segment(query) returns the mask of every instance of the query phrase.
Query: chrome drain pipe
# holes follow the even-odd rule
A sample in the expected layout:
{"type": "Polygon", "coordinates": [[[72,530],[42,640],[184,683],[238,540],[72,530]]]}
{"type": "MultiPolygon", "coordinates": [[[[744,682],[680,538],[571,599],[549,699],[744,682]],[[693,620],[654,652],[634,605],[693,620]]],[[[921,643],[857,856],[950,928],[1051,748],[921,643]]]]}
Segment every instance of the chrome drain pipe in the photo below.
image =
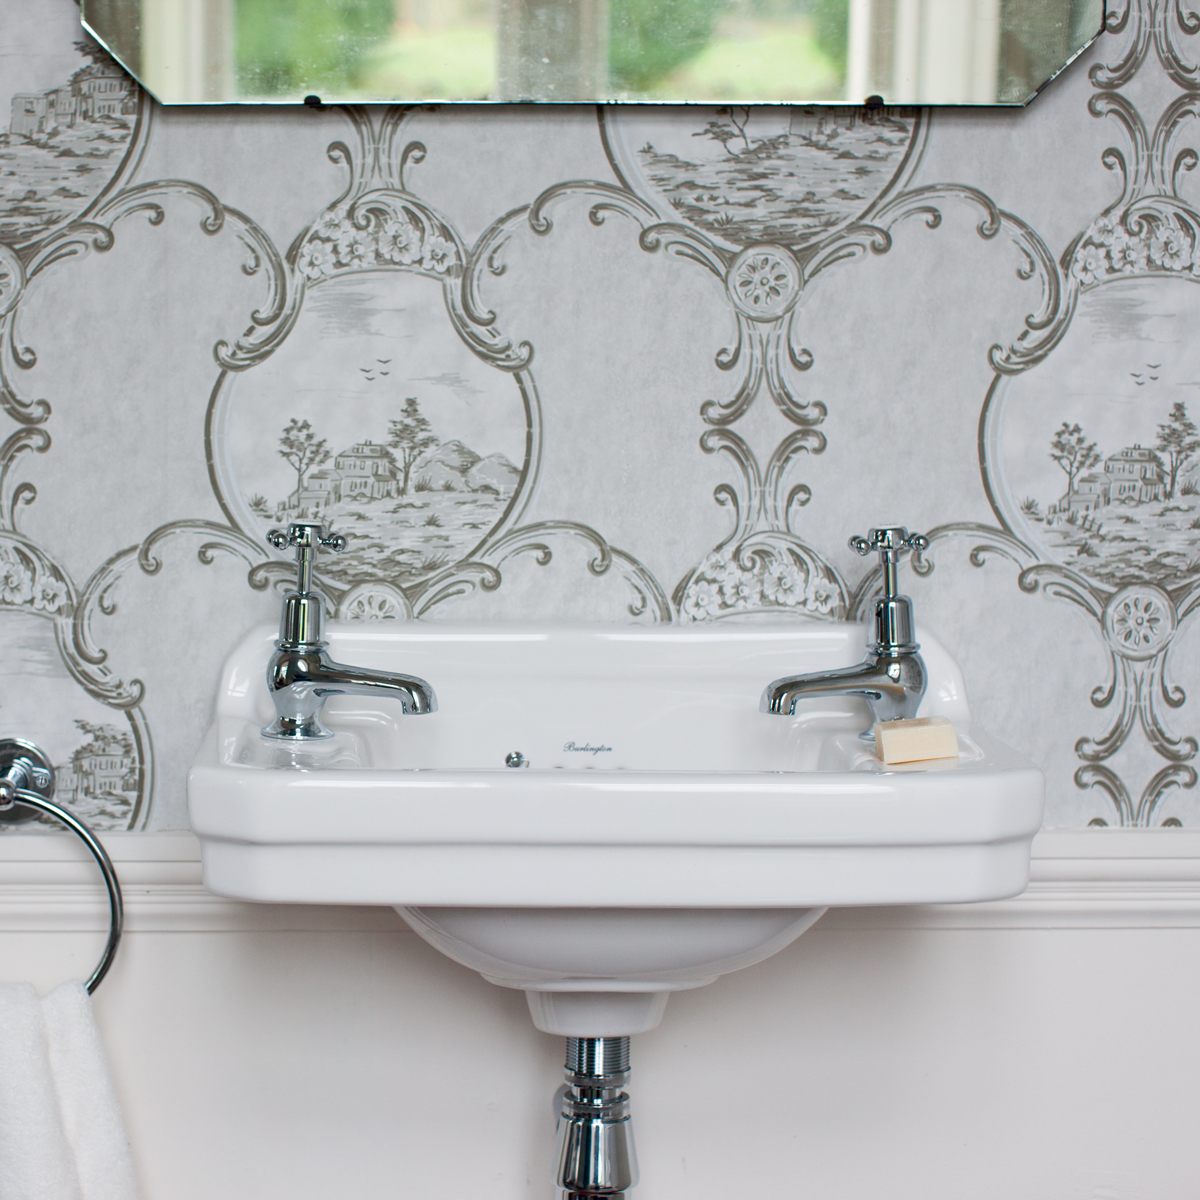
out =
{"type": "Polygon", "coordinates": [[[627,1093],[622,1090],[629,1079],[630,1038],[626,1037],[568,1037],[566,1041],[565,1080],[559,1122],[557,1185],[561,1190],[561,1200],[590,1200],[598,1197],[619,1200],[638,1182],[638,1170],[627,1093]]]}

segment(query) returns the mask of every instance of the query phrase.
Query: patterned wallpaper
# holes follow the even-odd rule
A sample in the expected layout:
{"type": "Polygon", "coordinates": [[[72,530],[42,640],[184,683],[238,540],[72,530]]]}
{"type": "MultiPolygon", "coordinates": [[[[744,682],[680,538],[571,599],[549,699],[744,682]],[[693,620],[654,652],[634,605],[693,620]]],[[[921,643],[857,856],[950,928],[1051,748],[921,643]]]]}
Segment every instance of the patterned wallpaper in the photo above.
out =
{"type": "Polygon", "coordinates": [[[1187,0],[1115,0],[1100,43],[1026,111],[610,108],[159,109],[81,38],[72,0],[28,0],[0,19],[0,364],[0,733],[37,740],[60,766],[60,797],[102,829],[185,826],[183,774],[206,728],[221,661],[251,625],[274,620],[289,565],[263,535],[290,518],[318,515],[350,538],[349,550],[324,562],[320,582],[342,619],[670,621],[861,618],[879,581],[845,539],[885,521],[928,532],[932,547],[902,571],[919,617],[962,661],[978,719],[1046,769],[1049,825],[1198,825],[1195,611],[1200,602],[1200,312],[1200,223],[1193,170],[1200,161],[1200,15],[1187,0]]]}

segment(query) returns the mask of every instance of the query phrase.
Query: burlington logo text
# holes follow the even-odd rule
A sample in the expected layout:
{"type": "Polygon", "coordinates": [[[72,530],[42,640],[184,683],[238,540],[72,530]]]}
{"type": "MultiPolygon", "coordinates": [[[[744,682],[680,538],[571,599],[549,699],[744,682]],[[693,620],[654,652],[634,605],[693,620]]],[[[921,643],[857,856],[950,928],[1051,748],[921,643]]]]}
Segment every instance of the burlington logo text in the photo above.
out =
{"type": "Polygon", "coordinates": [[[581,745],[571,741],[564,744],[563,752],[591,753],[593,755],[604,752],[612,752],[612,747],[605,745],[594,746],[587,742],[581,745]]]}

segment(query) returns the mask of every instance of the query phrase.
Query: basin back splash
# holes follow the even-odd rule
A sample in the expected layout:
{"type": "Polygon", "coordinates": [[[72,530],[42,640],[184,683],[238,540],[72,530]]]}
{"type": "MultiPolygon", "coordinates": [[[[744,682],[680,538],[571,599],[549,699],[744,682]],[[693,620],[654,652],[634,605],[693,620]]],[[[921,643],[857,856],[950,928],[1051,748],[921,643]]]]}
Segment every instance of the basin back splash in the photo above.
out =
{"type": "Polygon", "coordinates": [[[508,107],[160,109],[80,34],[73,0],[27,0],[0,18],[0,394],[0,733],[36,740],[59,766],[59,798],[100,830],[185,828],[184,775],[209,723],[221,663],[249,628],[274,618],[292,564],[264,540],[267,529],[301,518],[324,520],[350,542],[318,565],[332,614],[343,620],[663,622],[863,618],[880,581],[845,539],[891,521],[928,534],[931,548],[901,569],[918,616],[962,664],[976,718],[1046,771],[1049,826],[1198,826],[1195,610],[1200,600],[1200,206],[1192,170],[1200,160],[1200,24],[1175,4],[1116,0],[1100,42],[1026,111],[508,107]]]}

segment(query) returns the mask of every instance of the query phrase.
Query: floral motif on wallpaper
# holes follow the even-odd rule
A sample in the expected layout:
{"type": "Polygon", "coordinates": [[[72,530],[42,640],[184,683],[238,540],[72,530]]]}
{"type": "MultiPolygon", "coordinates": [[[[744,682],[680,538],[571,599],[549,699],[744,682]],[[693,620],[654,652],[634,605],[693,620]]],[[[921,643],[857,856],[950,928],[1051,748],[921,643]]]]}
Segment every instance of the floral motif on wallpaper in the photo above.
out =
{"type": "Polygon", "coordinates": [[[13,428],[0,450],[0,641],[36,705],[22,735],[44,741],[59,767],[64,798],[102,828],[144,827],[153,801],[154,750],[139,681],[119,678],[91,630],[126,572],[156,573],[167,540],[200,537],[202,561],[230,552],[245,562],[251,588],[281,585],[292,568],[263,538],[270,526],[315,517],[348,536],[348,552],[322,563],[321,584],[341,618],[405,620],[504,586],[513,559],[547,565],[569,547],[584,553],[588,579],[620,583],[623,619],[688,622],[771,614],[838,620],[861,617],[879,583],[874,571],[848,580],[805,527],[805,463],[828,450],[827,405],[809,396],[802,294],[822,274],[889,251],[908,221],[937,229],[948,205],[970,209],[978,237],[1012,244],[1021,278],[1040,283],[1040,304],[990,357],[996,375],[980,411],[981,480],[997,524],[943,523],[913,566],[922,573],[966,538],[973,564],[1015,563],[1018,594],[1040,590],[1073,603],[1107,642],[1112,670],[1090,691],[1100,728],[1075,732],[1076,786],[1099,803],[1093,823],[1179,824],[1167,801],[1195,788],[1197,740],[1176,730],[1188,697],[1170,680],[1170,652],[1200,599],[1200,410],[1189,343],[1199,317],[1200,221],[1179,190],[1200,157],[1184,136],[1200,105],[1200,70],[1188,58],[1200,17],[1167,0],[1131,0],[1110,10],[1107,61],[1090,69],[1089,118],[1110,122],[1119,138],[1096,165],[1120,176],[1123,193],[1057,256],[1033,228],[969,183],[915,185],[934,113],[900,109],[617,108],[601,111],[598,132],[617,182],[566,180],[496,222],[474,245],[409,187],[409,168],[427,156],[403,109],[344,109],[345,133],[327,149],[346,180],[342,194],[314,199],[315,219],[281,252],[252,217],[227,207],[199,181],[134,181],[150,131],[150,106],[94,48],[82,47],[70,76],[10,98],[11,124],[0,140],[0,400],[13,428]],[[111,246],[131,217],[163,225],[165,196],[186,196],[201,208],[204,231],[232,230],[267,295],[241,337],[219,342],[202,452],[224,521],[184,520],[154,529],[78,582],[21,531],[21,512],[41,498],[19,472],[24,455],[54,453],[50,405],[22,391],[21,376],[37,356],[15,333],[22,296],[45,269],[111,246]],[[728,532],[676,580],[657,580],[633,551],[612,546],[600,527],[562,520],[525,521],[548,448],[531,346],[514,341],[486,300],[517,234],[562,237],[559,208],[583,201],[594,225],[616,222],[647,255],[669,255],[720,286],[734,334],[713,358],[725,386],[696,409],[696,455],[716,456],[729,470],[712,499],[729,514],[728,532]],[[1163,71],[1179,93],[1159,114],[1142,113],[1124,89],[1142,71],[1163,71]],[[785,423],[776,446],[761,457],[739,427],[755,405],[767,404],[785,423]],[[1139,738],[1158,761],[1145,779],[1117,766],[1119,752],[1139,738]]]}

